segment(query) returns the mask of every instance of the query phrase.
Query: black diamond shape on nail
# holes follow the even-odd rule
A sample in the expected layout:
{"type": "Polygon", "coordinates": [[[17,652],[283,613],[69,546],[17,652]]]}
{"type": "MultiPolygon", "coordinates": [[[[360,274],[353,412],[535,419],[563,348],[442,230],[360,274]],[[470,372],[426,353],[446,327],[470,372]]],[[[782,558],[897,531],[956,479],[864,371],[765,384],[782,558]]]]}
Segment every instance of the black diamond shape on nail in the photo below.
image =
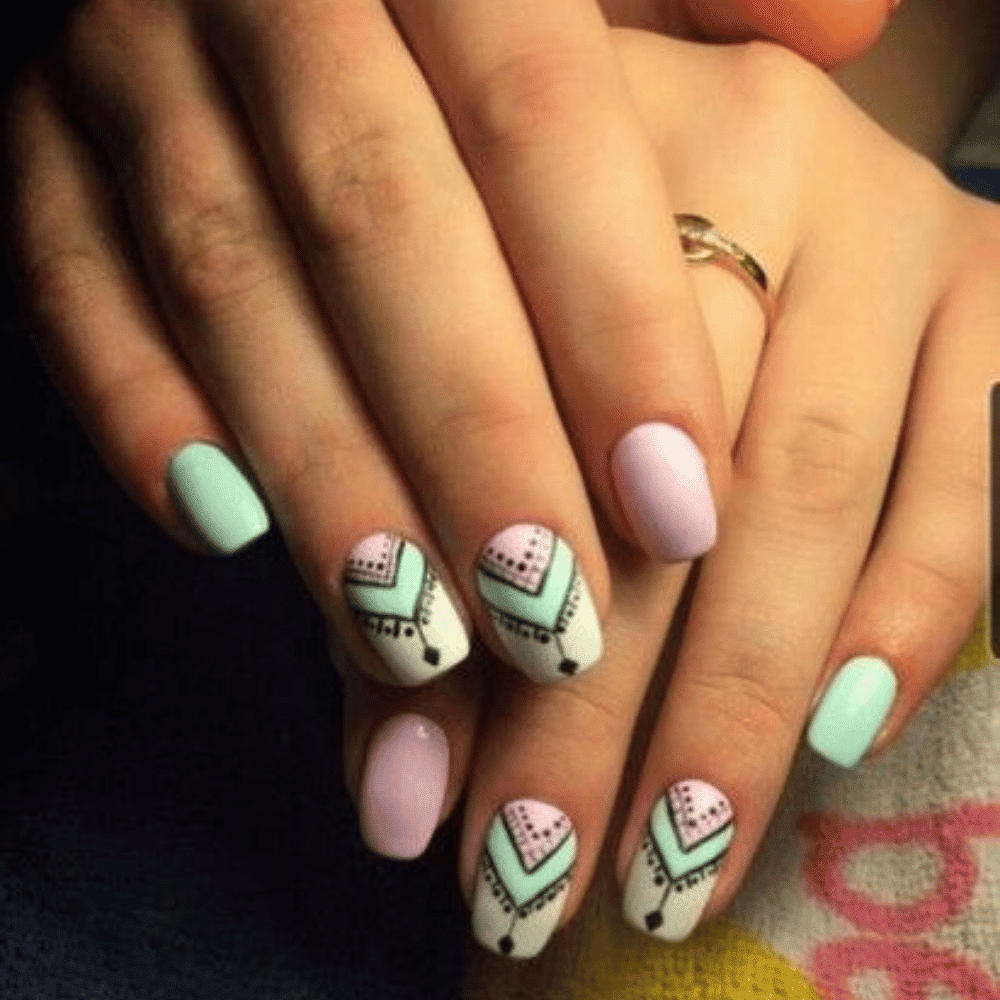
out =
{"type": "Polygon", "coordinates": [[[558,670],[562,673],[568,676],[575,674],[579,666],[577,662],[570,659],[564,659],[559,665],[558,670]]]}
{"type": "Polygon", "coordinates": [[[428,663],[435,666],[440,662],[440,651],[435,648],[429,647],[425,649],[423,656],[424,660],[428,663]]]}
{"type": "Polygon", "coordinates": [[[646,915],[645,920],[646,926],[649,931],[654,931],[662,925],[663,921],[663,917],[659,911],[655,911],[646,915]]]}
{"type": "Polygon", "coordinates": [[[514,943],[511,937],[508,935],[499,940],[498,945],[501,951],[505,955],[509,955],[514,947],[514,943]]]}

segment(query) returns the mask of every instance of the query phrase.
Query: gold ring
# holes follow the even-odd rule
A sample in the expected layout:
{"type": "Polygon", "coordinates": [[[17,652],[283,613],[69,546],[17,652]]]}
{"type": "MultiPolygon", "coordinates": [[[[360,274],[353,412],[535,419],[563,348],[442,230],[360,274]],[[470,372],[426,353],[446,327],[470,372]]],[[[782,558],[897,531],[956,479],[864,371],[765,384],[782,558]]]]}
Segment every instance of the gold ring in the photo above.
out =
{"type": "Polygon", "coordinates": [[[682,252],[686,261],[690,263],[715,263],[724,267],[743,281],[754,294],[764,310],[768,329],[773,321],[777,304],[766,273],[754,257],[739,245],[719,232],[710,221],[701,216],[690,214],[679,214],[674,216],[678,227],[682,252]]]}

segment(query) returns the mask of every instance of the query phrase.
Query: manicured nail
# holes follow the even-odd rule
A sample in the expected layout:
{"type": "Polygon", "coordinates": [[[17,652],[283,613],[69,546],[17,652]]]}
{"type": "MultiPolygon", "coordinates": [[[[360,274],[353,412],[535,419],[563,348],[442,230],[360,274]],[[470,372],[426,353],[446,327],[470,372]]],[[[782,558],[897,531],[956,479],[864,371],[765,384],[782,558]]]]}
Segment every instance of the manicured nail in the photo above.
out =
{"type": "Polygon", "coordinates": [[[168,487],[179,509],[205,542],[218,551],[231,554],[268,532],[270,521],[265,506],[253,486],[230,458],[217,446],[204,442],[191,442],[176,452],[168,462],[167,477],[168,487]]]}
{"type": "Polygon", "coordinates": [[[832,679],[814,713],[807,732],[808,743],[814,751],[828,760],[845,768],[853,768],[862,760],[880,731],[891,709],[896,696],[897,684],[895,673],[885,661],[876,656],[857,656],[847,661],[832,679]]]}
{"type": "Polygon", "coordinates": [[[571,820],[554,806],[531,799],[520,799],[509,802],[495,815],[488,832],[473,896],[473,934],[480,943],[496,953],[516,958],[529,958],[538,954],[552,935],[563,909],[577,853],[577,839],[571,820]]]}
{"type": "Polygon", "coordinates": [[[419,715],[408,714],[389,719],[376,734],[371,743],[361,789],[361,826],[364,839],[373,851],[390,858],[411,859],[422,854],[431,840],[440,818],[449,772],[449,749],[446,734],[435,723],[419,715]]]}
{"type": "Polygon", "coordinates": [[[402,685],[419,685],[439,676],[465,659],[471,649],[467,632],[439,576],[433,569],[421,547],[397,535],[383,532],[366,537],[351,550],[346,561],[343,578],[346,598],[359,624],[395,679],[402,685]]]}
{"type": "Polygon", "coordinates": [[[602,656],[603,646],[600,626],[589,590],[571,548],[551,530],[532,524],[518,524],[501,531],[488,542],[480,559],[477,576],[480,593],[496,627],[497,634],[515,664],[533,680],[543,683],[564,679],[592,666],[602,656]]]}
{"type": "Polygon", "coordinates": [[[644,841],[635,856],[626,882],[624,898],[624,916],[631,926],[668,942],[684,940],[697,925],[714,887],[722,861],[729,848],[735,829],[731,805],[725,795],[703,780],[685,780],[674,785],[654,804],[644,841]]]}
{"type": "Polygon", "coordinates": [[[696,444],[683,430],[665,423],[647,423],[634,428],[617,442],[611,457],[612,474],[621,504],[638,541],[649,554],[664,561],[679,561],[693,559],[709,550],[715,544],[717,529],[716,511],[704,459],[696,444]]]}

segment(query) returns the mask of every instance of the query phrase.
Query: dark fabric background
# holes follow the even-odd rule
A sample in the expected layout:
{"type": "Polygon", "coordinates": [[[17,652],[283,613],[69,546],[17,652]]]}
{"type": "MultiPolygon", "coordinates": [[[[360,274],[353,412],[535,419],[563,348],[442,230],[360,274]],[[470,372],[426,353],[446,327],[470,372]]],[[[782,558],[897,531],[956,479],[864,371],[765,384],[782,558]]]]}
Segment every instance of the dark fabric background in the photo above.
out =
{"type": "MultiPolygon", "coordinates": [[[[14,324],[11,290],[5,271],[0,278],[0,681],[0,996],[6,1000],[304,998],[456,998],[468,923],[456,886],[451,838],[446,832],[419,863],[393,863],[373,857],[359,841],[354,810],[340,784],[340,694],[325,652],[319,616],[299,584],[276,532],[233,559],[206,559],[180,552],[111,483],[14,324]]],[[[0,33],[0,82],[4,93],[17,65],[52,34],[55,6],[28,9],[23,23],[0,33]]]]}
{"type": "Polygon", "coordinates": [[[205,559],[178,551],[109,481],[25,342],[7,323],[0,344],[0,672],[8,681],[0,699],[0,990],[2,998],[244,998],[455,997],[467,929],[446,834],[420,863],[402,864],[376,859],[360,844],[353,807],[341,789],[338,683],[327,661],[319,616],[299,584],[276,533],[232,559],[205,559]]]}

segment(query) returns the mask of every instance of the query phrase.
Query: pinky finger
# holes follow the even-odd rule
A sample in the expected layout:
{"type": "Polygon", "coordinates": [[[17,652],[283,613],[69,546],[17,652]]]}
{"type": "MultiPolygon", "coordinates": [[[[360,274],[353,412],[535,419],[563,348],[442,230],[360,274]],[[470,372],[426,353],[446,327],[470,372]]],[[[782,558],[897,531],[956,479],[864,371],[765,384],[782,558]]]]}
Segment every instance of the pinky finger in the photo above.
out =
{"type": "Polygon", "coordinates": [[[967,274],[940,306],[924,345],[913,388],[897,476],[881,529],[835,640],[806,738],[817,753],[844,767],[854,767],[870,752],[879,751],[896,737],[942,676],[968,634],[985,596],[987,398],[990,383],[1000,378],[995,332],[1000,326],[1000,285],[996,278],[981,280],[967,274]]]}
{"type": "Polygon", "coordinates": [[[239,449],[181,360],[141,279],[111,191],[93,154],[63,116],[46,79],[37,71],[20,82],[8,108],[9,164],[12,178],[9,240],[24,313],[52,376],[69,399],[107,467],[135,501],[175,540],[189,547],[232,553],[269,530],[269,516],[256,490],[233,458],[239,449]]]}

